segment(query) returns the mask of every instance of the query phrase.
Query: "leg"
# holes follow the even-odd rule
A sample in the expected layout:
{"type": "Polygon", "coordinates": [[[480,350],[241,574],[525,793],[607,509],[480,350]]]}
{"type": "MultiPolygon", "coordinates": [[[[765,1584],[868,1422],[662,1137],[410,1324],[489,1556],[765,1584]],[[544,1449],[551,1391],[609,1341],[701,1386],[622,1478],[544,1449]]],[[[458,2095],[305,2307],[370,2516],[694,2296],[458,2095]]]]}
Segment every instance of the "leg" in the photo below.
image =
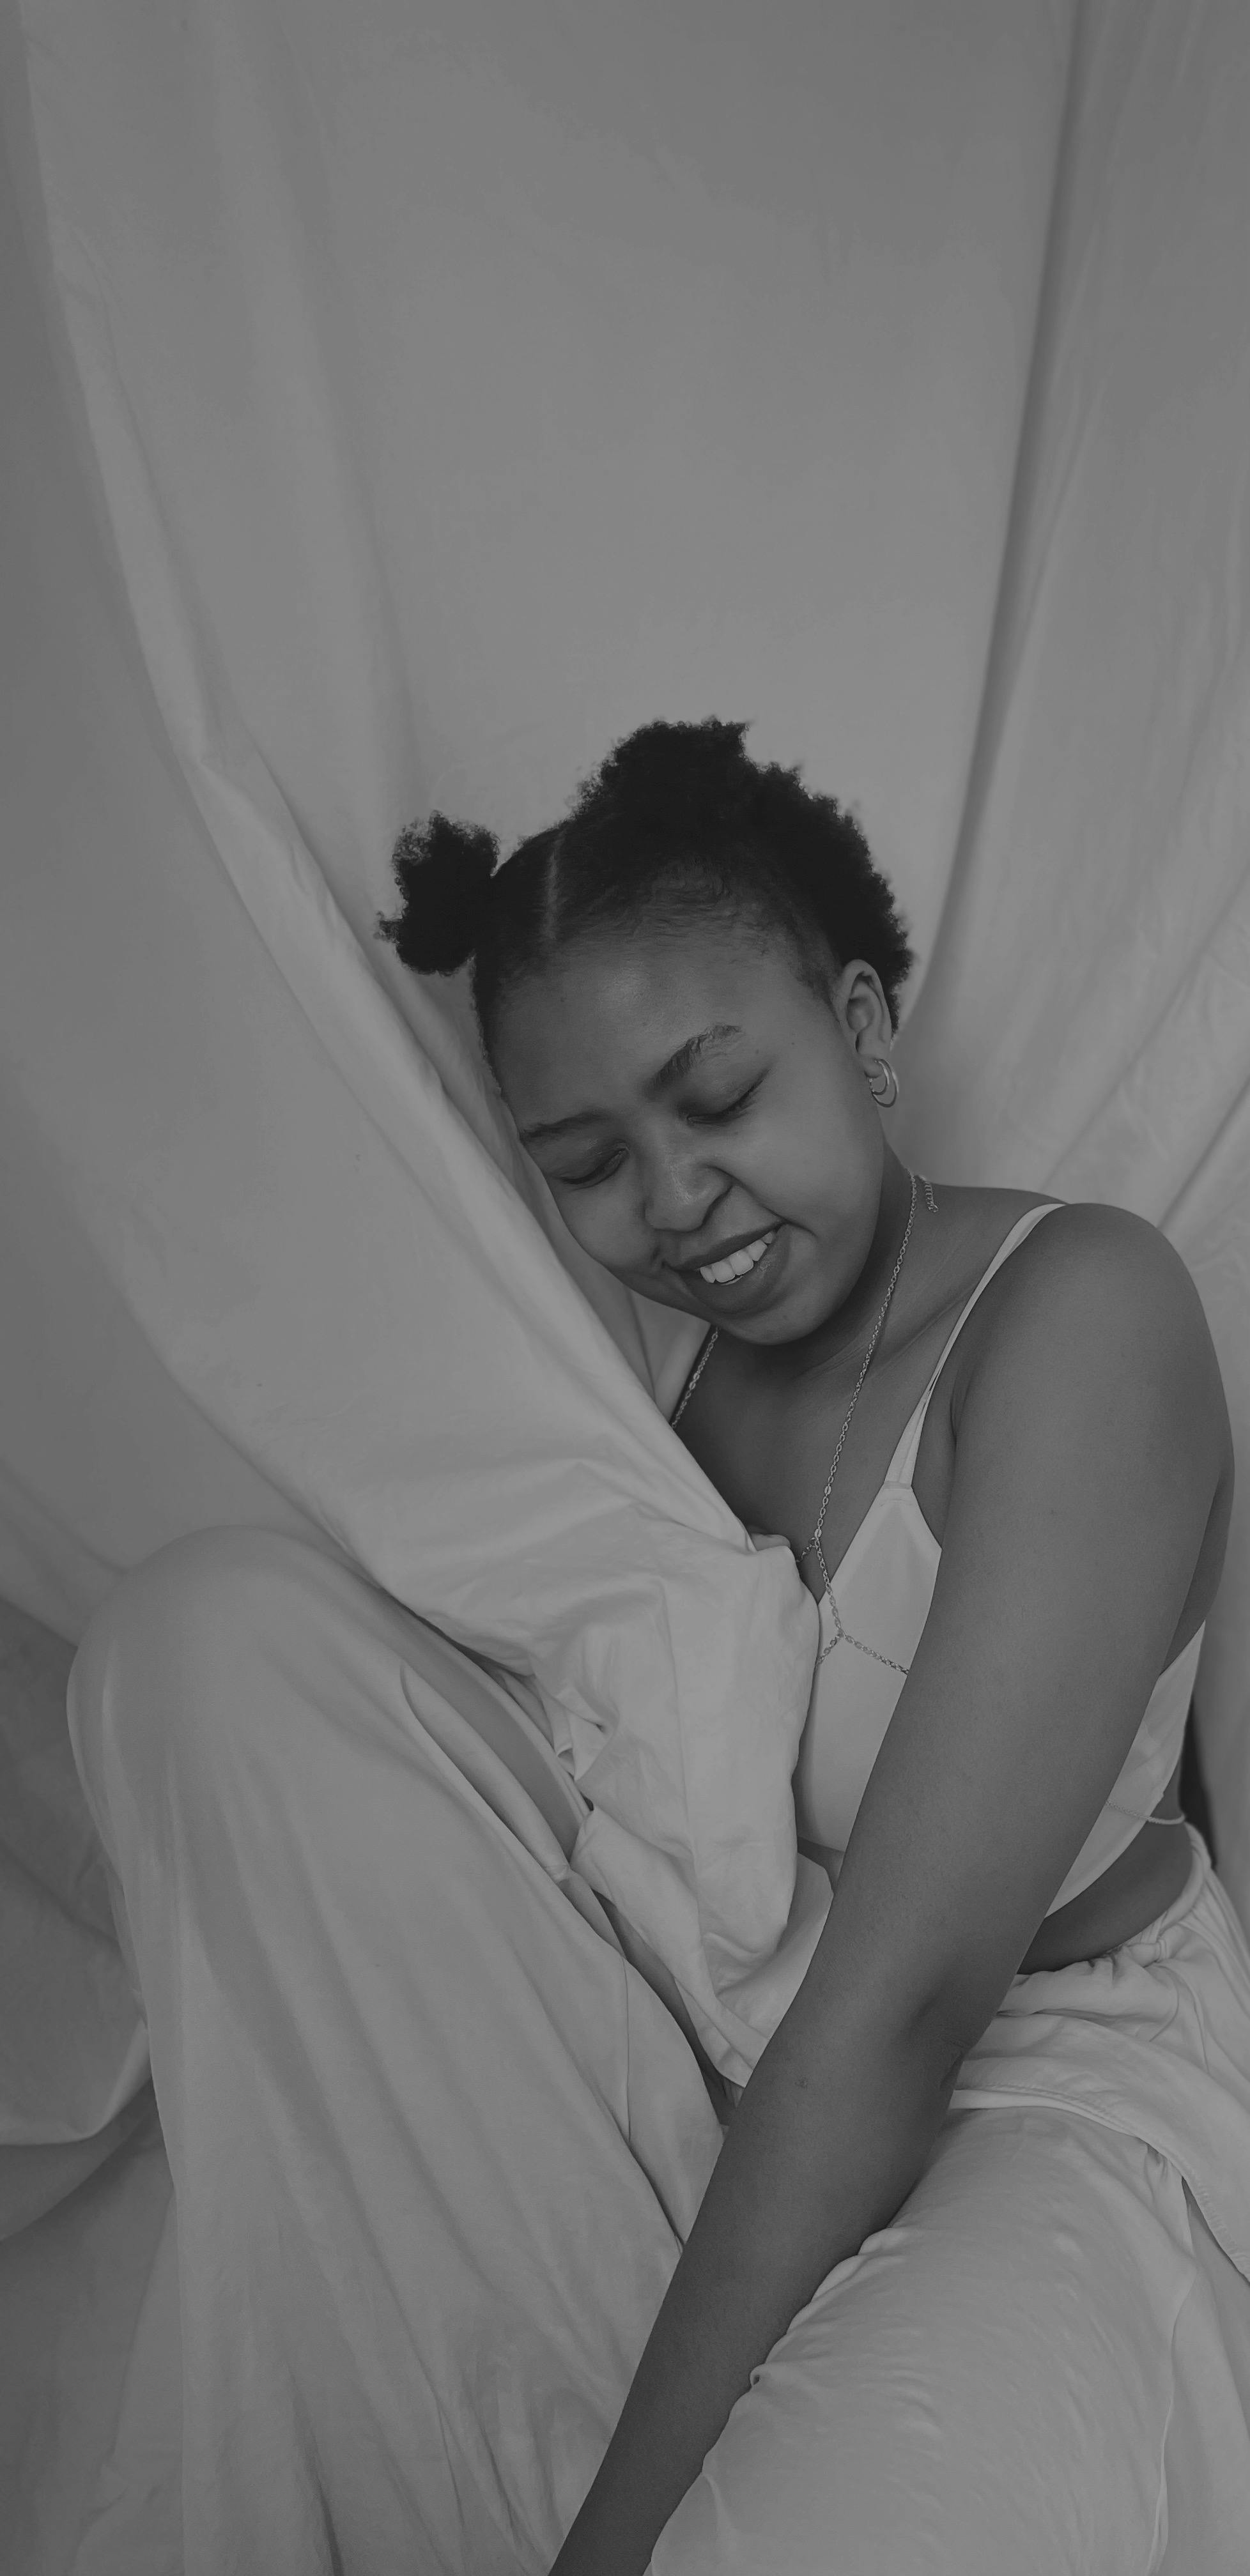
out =
{"type": "Polygon", "coordinates": [[[80,1771],[108,1854],[123,1938],[148,2018],[154,2081],[174,2177],[183,2327],[186,2576],[476,2575],[546,2569],[598,2463],[719,2146],[720,2132],[687,2042],[574,1882],[553,1828],[465,1714],[479,1703],[497,1730],[507,1697],[467,1657],[331,1556],[268,1533],[215,1531],[165,1549],[121,1584],[87,1632],[71,1680],[71,1724],[80,1771]]]}
{"type": "Polygon", "coordinates": [[[755,2377],[655,2550],[651,2576],[943,2576],[1142,2576],[1163,2566],[1233,2576],[1244,2561],[1244,2439],[1203,2495],[1189,2477],[1186,2541],[1168,2558],[1168,2450],[1180,2367],[1223,2387],[1230,2377],[1208,2295],[1194,2260],[1185,2186],[1161,2157],[1132,2139],[1041,2106],[952,2114],[931,2164],[897,2220],[830,2275],[755,2377]]]}

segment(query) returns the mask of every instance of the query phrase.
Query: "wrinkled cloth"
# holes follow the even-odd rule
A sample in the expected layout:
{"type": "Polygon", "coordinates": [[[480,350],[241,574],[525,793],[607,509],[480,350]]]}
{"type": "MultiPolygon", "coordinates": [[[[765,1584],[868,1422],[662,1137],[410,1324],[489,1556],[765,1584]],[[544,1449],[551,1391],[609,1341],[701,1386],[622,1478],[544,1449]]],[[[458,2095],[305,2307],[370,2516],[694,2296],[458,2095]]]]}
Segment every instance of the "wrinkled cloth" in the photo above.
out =
{"type": "MultiPolygon", "coordinates": [[[[173,1543],[124,1580],[89,1625],[70,1678],[71,1731],[84,1787],[105,1848],[119,1935],[148,2026],[153,2080],[174,2178],[182,2336],[184,2576],[530,2576],[548,2567],[601,2456],[719,2150],[723,2126],[689,2040],[574,1867],[580,1801],[542,1732],[495,1676],[328,1552],[273,1532],[220,1531],[173,1543]]],[[[1239,2243],[1250,2162],[1250,1959],[1198,1839],[1188,1888],[1164,1917],[1108,1961],[1018,1981],[972,2060],[927,2170],[894,2221],[831,2273],[759,2370],[657,2546],[653,2576],[1003,2576],[1240,2572],[1250,2471],[1250,2288],[1215,2236],[1239,2243]]]]}
{"type": "MultiPolygon", "coordinates": [[[[125,0],[0,0],[13,200],[0,199],[5,485],[24,495],[6,535],[3,611],[20,686],[9,693],[3,870],[0,1339],[24,1358],[0,1388],[0,1591],[72,1640],[117,1573],[181,1532],[218,1521],[326,1531],[372,1578],[475,1651],[514,1656],[594,1744],[599,1880],[653,1938],[746,2072],[803,1969],[804,1896],[785,1813],[815,1634],[659,1422],[672,1311],[634,1300],[575,1248],[493,1095],[456,985],[410,976],[372,933],[397,828],[439,803],[514,836],[550,819],[620,728],[650,714],[752,714],[751,747],[856,804],[915,934],[894,1142],[921,1170],[1127,1204],[1164,1226],[1201,1288],[1241,1441],[1250,1422],[1247,697],[1247,15],[1235,0],[1171,10],[1130,0],[951,0],[748,13],[714,80],[658,13],[599,14],[576,45],[559,7],[366,0],[343,12],[210,0],[163,12],[125,0]],[[736,1846],[723,1778],[752,1821],[736,1846]],[[706,1667],[709,1599],[727,1651],[706,1667]],[[664,1635],[654,1567],[680,1615],[664,1635]]],[[[1221,1860],[1250,1921],[1250,1504],[1241,1501],[1196,1690],[1221,1860]]]]}

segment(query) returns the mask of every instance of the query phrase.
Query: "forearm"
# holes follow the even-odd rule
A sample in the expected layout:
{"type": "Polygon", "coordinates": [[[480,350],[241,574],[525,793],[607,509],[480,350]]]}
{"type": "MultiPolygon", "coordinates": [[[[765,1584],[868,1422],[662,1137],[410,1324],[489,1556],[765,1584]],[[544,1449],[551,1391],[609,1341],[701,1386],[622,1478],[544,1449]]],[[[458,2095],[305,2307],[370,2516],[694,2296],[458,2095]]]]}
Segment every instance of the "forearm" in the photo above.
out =
{"type": "Polygon", "coordinates": [[[793,2007],[762,2058],[738,2106],[698,2215],[653,2329],[600,2471],[552,2569],[552,2576],[644,2576],[657,2537],[691,2483],[756,2368],[830,2270],[894,2215],[924,2166],[950,2095],[932,2050],[905,2043],[813,2047],[805,2013],[793,2007]]]}

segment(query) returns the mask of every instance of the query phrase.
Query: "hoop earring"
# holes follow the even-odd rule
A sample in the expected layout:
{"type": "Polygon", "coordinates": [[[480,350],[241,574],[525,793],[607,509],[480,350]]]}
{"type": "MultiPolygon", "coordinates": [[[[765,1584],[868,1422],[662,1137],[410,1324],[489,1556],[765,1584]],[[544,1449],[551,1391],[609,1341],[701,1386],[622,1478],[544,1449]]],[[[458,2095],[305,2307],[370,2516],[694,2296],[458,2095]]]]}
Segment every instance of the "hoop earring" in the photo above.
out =
{"type": "Polygon", "coordinates": [[[894,1106],[899,1096],[899,1084],[896,1072],[888,1059],[879,1056],[871,1060],[878,1066],[880,1075],[884,1077],[884,1088],[878,1089],[876,1081],[865,1075],[871,1095],[880,1107],[888,1110],[894,1106]]]}

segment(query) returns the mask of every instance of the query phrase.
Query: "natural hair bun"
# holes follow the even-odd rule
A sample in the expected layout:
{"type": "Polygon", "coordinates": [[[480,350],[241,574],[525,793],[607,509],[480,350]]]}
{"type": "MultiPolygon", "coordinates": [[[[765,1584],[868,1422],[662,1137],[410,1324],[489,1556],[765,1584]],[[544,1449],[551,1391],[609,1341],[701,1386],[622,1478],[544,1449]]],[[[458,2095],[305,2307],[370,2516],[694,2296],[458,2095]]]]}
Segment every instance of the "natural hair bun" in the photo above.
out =
{"type": "Polygon", "coordinates": [[[403,899],[401,911],[393,918],[378,917],[377,932],[394,944],[403,963],[418,974],[452,974],[473,956],[481,941],[492,878],[499,855],[497,839],[483,827],[456,822],[436,811],[423,826],[409,825],[399,836],[392,855],[393,871],[403,899]]]}
{"type": "Polygon", "coordinates": [[[697,722],[650,721],[618,744],[578,790],[563,819],[520,841],[500,868],[492,835],[437,814],[400,836],[393,863],[404,900],[399,918],[377,925],[415,972],[449,974],[472,958],[470,996],[485,1055],[498,1080],[498,1037],[509,1000],[529,978],[547,976],[560,959],[580,972],[589,946],[705,930],[715,920],[743,933],[756,951],[780,943],[798,978],[826,1005],[832,971],[860,961],[876,973],[892,1018],[913,959],[905,925],[857,822],[831,795],[805,787],[799,769],[753,762],[744,747],[747,724],[710,718],[697,722]]]}
{"type": "Polygon", "coordinates": [[[639,728],[610,754],[597,775],[582,791],[580,806],[608,799],[617,811],[627,810],[640,826],[665,825],[714,813],[723,803],[741,797],[744,777],[756,775],[743,746],[747,725],[709,718],[698,723],[654,721],[639,728]]]}

